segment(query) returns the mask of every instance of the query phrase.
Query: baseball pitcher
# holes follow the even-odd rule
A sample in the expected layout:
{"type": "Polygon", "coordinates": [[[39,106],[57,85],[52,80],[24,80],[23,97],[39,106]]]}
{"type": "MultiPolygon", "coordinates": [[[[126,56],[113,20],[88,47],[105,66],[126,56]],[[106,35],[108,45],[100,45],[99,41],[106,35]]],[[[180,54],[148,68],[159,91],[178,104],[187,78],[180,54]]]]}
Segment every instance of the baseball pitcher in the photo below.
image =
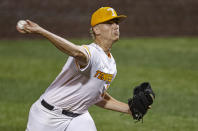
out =
{"type": "Polygon", "coordinates": [[[37,24],[29,20],[21,23],[16,29],[21,33],[34,33],[39,34],[46,38],[61,51],[70,56],[59,74],[37,101],[31,106],[26,131],[95,131],[97,130],[93,120],[88,111],[89,107],[95,104],[103,108],[132,115],[134,119],[139,120],[145,115],[147,110],[154,100],[154,95],[149,84],[140,85],[135,93],[133,98],[129,99],[128,103],[124,103],[117,100],[112,97],[106,92],[117,73],[116,63],[110,51],[112,46],[119,38],[119,23],[127,17],[124,15],[118,15],[114,9],[110,7],[101,7],[92,14],[91,21],[91,30],[94,41],[93,43],[79,46],[46,30],[37,24]]]}

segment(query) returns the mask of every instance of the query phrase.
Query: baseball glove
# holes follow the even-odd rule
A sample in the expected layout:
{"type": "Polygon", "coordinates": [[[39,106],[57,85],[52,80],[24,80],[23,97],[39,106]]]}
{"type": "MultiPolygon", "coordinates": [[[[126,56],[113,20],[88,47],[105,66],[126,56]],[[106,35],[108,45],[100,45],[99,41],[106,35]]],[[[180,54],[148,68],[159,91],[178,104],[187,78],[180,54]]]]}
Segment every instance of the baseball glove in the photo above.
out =
{"type": "Polygon", "coordinates": [[[155,98],[155,95],[152,89],[150,84],[147,82],[143,82],[145,83],[142,83],[138,86],[134,88],[133,95],[133,97],[128,99],[128,104],[134,120],[140,121],[142,118],[142,123],[143,121],[143,117],[147,112],[147,110],[151,107],[149,107],[153,102],[155,98]]]}

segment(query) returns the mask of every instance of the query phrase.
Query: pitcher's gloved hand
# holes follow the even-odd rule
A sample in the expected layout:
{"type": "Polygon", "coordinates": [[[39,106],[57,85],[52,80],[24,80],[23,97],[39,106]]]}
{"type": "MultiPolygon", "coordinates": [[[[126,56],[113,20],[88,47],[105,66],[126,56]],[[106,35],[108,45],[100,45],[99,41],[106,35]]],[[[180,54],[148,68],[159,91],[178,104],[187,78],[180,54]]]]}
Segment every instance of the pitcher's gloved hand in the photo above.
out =
{"type": "Polygon", "coordinates": [[[138,121],[142,119],[143,119],[143,117],[147,112],[147,111],[150,107],[150,106],[153,102],[155,98],[155,95],[152,89],[150,84],[147,82],[143,82],[145,83],[142,83],[138,86],[134,88],[133,95],[133,97],[131,98],[129,98],[128,103],[130,110],[132,114],[133,118],[134,119],[138,121]]]}

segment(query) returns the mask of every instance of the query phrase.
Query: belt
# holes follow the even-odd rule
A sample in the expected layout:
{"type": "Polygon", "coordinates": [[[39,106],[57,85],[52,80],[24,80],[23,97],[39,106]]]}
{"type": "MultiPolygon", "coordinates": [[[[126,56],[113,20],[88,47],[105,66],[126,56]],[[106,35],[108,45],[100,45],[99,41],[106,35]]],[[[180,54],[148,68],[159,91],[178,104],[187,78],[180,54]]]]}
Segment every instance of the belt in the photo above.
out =
{"type": "MultiPolygon", "coordinates": [[[[81,114],[74,113],[66,110],[62,110],[62,114],[67,115],[65,116],[76,117],[80,115],[81,114]]],[[[55,107],[49,104],[43,99],[41,102],[42,105],[49,110],[53,110],[54,108],[55,107]]]]}

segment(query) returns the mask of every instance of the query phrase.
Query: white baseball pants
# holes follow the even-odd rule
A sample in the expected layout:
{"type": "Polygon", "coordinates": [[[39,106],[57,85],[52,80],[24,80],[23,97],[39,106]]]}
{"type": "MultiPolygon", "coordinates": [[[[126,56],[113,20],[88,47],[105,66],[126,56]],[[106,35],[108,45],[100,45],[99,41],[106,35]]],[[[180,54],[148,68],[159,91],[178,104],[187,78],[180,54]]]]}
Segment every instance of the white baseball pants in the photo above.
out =
{"type": "Polygon", "coordinates": [[[88,111],[85,113],[79,116],[75,117],[70,117],[63,114],[61,109],[56,107],[52,110],[51,111],[47,109],[41,105],[41,101],[39,98],[39,100],[35,102],[32,106],[30,110],[29,115],[26,131],[97,131],[93,120],[91,116],[88,111]]]}

